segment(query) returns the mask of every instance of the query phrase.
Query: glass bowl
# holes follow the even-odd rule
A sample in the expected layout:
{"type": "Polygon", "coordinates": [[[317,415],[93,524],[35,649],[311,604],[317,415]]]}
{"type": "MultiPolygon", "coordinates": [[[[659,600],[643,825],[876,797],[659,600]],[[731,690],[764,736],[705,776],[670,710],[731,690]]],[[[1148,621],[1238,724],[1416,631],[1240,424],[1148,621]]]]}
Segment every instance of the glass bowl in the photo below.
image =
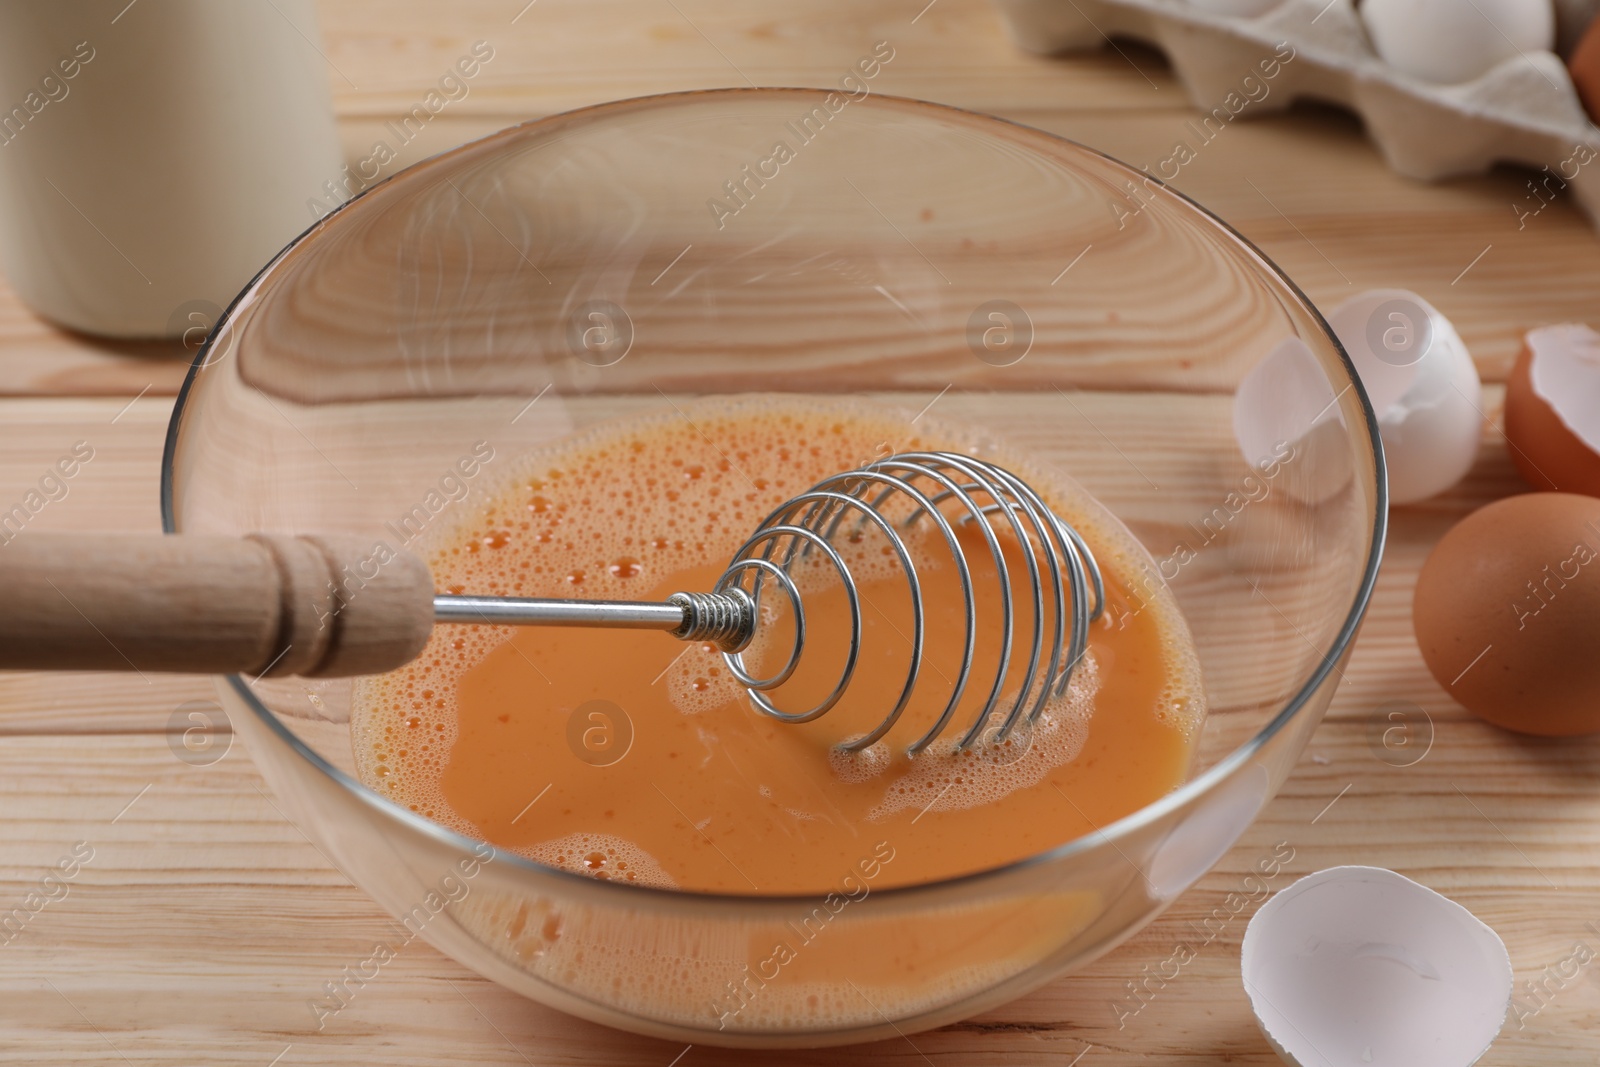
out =
{"type": "Polygon", "coordinates": [[[766,89],[678,94],[612,103],[514,127],[407,169],[317,222],[240,294],[192,368],[171,423],[163,470],[163,521],[173,532],[355,532],[395,546],[419,501],[464,508],[483,487],[448,478],[479,439],[511,457],[606,420],[657,411],[681,397],[758,392],[852,395],[977,426],[1095,494],[1150,552],[1183,611],[1198,648],[1209,709],[1187,784],[1111,825],[1017,863],[932,884],[875,890],[835,912],[782,975],[768,975],[773,946],[818,913],[819,898],[679,892],[592,880],[475,843],[381,797],[355,780],[349,725],[351,682],[228,678],[219,685],[233,724],[286,812],[342,870],[403,924],[467,967],[533,999],[590,1020],[677,1041],[742,1046],[816,1046],[878,1039],[942,1025],[1014,998],[1110,949],[1152,919],[1228,849],[1287,775],[1329,702],[1378,570],[1386,507],[1379,438],[1364,393],[1322,318],[1290,281],[1226,225],[1140,172],[1055,136],[956,109],[870,94],[766,89]],[[1281,443],[1271,468],[1246,462],[1234,418],[1282,421],[1286,397],[1236,387],[1269,352],[1288,350],[1328,401],[1313,431],[1281,443]]]}

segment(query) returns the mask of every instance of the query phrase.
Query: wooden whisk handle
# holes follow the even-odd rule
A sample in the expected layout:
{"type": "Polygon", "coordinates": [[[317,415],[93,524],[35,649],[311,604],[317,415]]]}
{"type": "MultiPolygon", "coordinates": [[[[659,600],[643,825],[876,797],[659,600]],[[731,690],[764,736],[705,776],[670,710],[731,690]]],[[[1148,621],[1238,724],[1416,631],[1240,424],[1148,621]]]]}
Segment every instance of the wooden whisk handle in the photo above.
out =
{"type": "Polygon", "coordinates": [[[242,538],[214,535],[30,534],[0,545],[0,669],[220,673],[338,677],[383,672],[405,664],[421,652],[433,627],[432,580],[426,564],[413,554],[354,538],[257,534],[242,538]]]}

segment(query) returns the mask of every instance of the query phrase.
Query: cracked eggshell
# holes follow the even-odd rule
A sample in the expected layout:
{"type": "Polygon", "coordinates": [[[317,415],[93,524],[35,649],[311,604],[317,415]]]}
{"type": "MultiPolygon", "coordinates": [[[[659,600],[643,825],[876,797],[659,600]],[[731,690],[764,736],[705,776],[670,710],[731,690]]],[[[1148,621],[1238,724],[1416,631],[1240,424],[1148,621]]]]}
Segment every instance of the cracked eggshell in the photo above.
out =
{"type": "Polygon", "coordinates": [[[1503,62],[1530,53],[1555,49],[1555,14],[1552,0],[1364,0],[1358,9],[1376,51],[1391,66],[1423,81],[1453,85],[1475,80],[1503,62]]]}
{"type": "Polygon", "coordinates": [[[1600,0],[1554,0],[1557,32],[1557,53],[1563,57],[1571,57],[1586,31],[1592,29],[1600,19],[1600,0]]]}
{"type": "Polygon", "coordinates": [[[1279,1056],[1292,1067],[1469,1067],[1486,1052],[1504,1023],[1513,987],[1512,965],[1500,936],[1459,904],[1391,870],[1346,865],[1314,873],[1285,888],[1260,907],[1247,926],[1241,953],[1242,978],[1262,1032],[1279,1056]]]}
{"type": "Polygon", "coordinates": [[[1475,462],[1482,430],[1481,383],[1469,352],[1449,320],[1414,292],[1396,289],[1377,289],[1360,293],[1336,307],[1327,319],[1354,363],[1379,422],[1386,456],[1391,504],[1408,504],[1436,495],[1457,483],[1475,462]]]}
{"type": "Polygon", "coordinates": [[[1505,434],[1512,447],[1510,456],[1525,480],[1535,488],[1600,496],[1600,333],[1583,324],[1562,324],[1529,331],[1507,384],[1505,404],[1505,434]]]}
{"type": "Polygon", "coordinates": [[[1568,61],[1569,72],[1576,90],[1590,118],[1600,125],[1600,16],[1596,16],[1575,46],[1568,61]]]}
{"type": "Polygon", "coordinates": [[[1298,337],[1290,337],[1279,343],[1243,378],[1235,393],[1232,415],[1235,437],[1245,461],[1294,498],[1309,504],[1317,504],[1335,495],[1351,482],[1354,470],[1338,398],[1314,354],[1298,337]]]}

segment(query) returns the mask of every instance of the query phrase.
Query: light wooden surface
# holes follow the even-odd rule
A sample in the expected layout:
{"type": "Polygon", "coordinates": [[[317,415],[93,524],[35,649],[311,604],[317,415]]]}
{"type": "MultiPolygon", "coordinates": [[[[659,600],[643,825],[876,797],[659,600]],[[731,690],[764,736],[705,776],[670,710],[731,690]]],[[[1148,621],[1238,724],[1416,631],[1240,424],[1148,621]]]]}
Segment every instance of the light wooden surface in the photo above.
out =
{"type": "MultiPolygon", "coordinates": [[[[1253,908],[1242,879],[1282,841],[1295,851],[1274,887],[1321,867],[1354,862],[1392,867],[1454,897],[1496,928],[1507,941],[1519,984],[1543,981],[1482,1063],[1592,1064],[1600,1053],[1600,980],[1556,969],[1578,942],[1600,948],[1600,743],[1520,740],[1473,721],[1426,675],[1409,629],[1410,585],[1432,542],[1469,509],[1521,487],[1492,427],[1479,463],[1463,485],[1439,499],[1397,511],[1377,597],[1331,713],[1281,794],[1220,865],[1154,925],[1098,963],[986,1016],[936,1032],[851,1050],[758,1057],[632,1038],[540,1008],[473,976],[417,941],[321,1033],[305,1004],[343,964],[362,957],[391,924],[281,817],[242,750],[209,764],[174,758],[173,711],[210,693],[207,681],[0,674],[0,912],[16,907],[82,841],[94,858],[0,950],[0,1060],[86,1064],[602,1064],[821,1063],[970,1064],[1273,1064],[1238,981],[1238,944],[1253,908]],[[1431,722],[1433,745],[1416,765],[1394,768],[1376,757],[1371,737],[1395,702],[1414,704],[1431,722]],[[1157,970],[1209,915],[1215,938],[1134,1015],[1125,984],[1157,970]]],[[[987,4],[960,0],[816,0],[803,6],[763,0],[468,0],[449,4],[326,0],[321,10],[329,72],[350,158],[363,157],[387,120],[408,109],[476,39],[496,49],[468,98],[449,105],[401,155],[397,165],[523,119],[607,99],[657,91],[740,84],[829,84],[879,38],[898,49],[876,88],[990,111],[1083,141],[1139,165],[1165,159],[1191,113],[1159,56],[1136,48],[1050,61],[1014,52],[987,4]]],[[[1488,380],[1503,379],[1527,326],[1600,316],[1600,245],[1569,202],[1558,201],[1518,230],[1524,175],[1507,172],[1425,187],[1389,173],[1348,116],[1302,108],[1287,116],[1232,126],[1184,169],[1176,184],[1252,238],[1325,308],[1366,286],[1414,287],[1454,319],[1488,380]]],[[[80,440],[96,453],[29,530],[155,529],[160,442],[183,365],[156,345],[124,345],[66,336],[38,322],[0,288],[0,502],[8,508],[80,440]]]]}

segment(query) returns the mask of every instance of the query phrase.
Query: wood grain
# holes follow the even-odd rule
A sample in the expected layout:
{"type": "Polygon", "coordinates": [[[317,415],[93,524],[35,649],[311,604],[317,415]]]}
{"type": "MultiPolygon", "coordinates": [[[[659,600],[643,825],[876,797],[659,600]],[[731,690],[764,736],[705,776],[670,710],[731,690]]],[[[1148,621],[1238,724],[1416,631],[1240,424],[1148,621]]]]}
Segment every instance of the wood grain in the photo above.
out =
{"type": "MultiPolygon", "coordinates": [[[[476,978],[418,942],[320,1033],[305,1002],[393,926],[279,814],[241,749],[205,767],[178,759],[168,721],[181,704],[208,700],[210,682],[4,673],[0,690],[0,912],[14,908],[80,840],[95,849],[65,897],[45,906],[0,951],[0,1062],[78,1064],[564,1064],[745,1064],[756,1057],[632,1038],[543,1009],[476,978]]],[[[1331,711],[1294,775],[1239,844],[1158,922],[1097,963],[988,1015],[912,1039],[832,1052],[759,1057],[774,1064],[1277,1064],[1254,1026],[1237,974],[1238,945],[1254,900],[1237,905],[1254,862],[1285,841],[1295,856],[1274,884],[1344,862],[1388,865],[1461,901],[1506,938],[1520,989],[1599,936],[1600,742],[1529,742],[1487,727],[1454,705],[1423,668],[1410,632],[1410,586],[1431,545],[1463,513],[1522,487],[1492,429],[1474,471],[1450,494],[1396,512],[1377,595],[1331,711]],[[1373,739],[1397,709],[1432,746],[1414,766],[1390,766],[1373,739]],[[1168,959],[1181,940],[1198,956],[1141,1006],[1125,989],[1168,959]]],[[[1012,52],[988,6],[968,0],[781,5],[769,0],[615,0],[602,4],[474,0],[449,5],[327,0],[321,10],[334,91],[353,160],[476,39],[492,40],[498,52],[472,95],[442,113],[399,163],[535,115],[633,93],[752,81],[825,84],[875,38],[893,39],[900,52],[881,89],[988,109],[1106,149],[1137,164],[1161,160],[1191,114],[1159,57],[1142,50],[1050,61],[1012,52]]],[[[1559,201],[1519,232],[1512,209],[1525,179],[1511,172],[1425,187],[1388,173],[1351,119],[1321,110],[1231,127],[1176,183],[1254,239],[1321,303],[1374,284],[1414,287],[1454,318],[1489,378],[1502,375],[1527,324],[1595,316],[1600,279],[1596,237],[1559,201]]],[[[0,392],[37,398],[0,401],[0,505],[8,505],[79,439],[94,444],[96,458],[33,521],[33,529],[155,529],[159,446],[182,359],[59,334],[33,320],[0,288],[0,392]]],[[[1588,1065],[1599,1053],[1600,986],[1588,969],[1521,1005],[1483,1064],[1588,1065]]]]}
{"type": "Polygon", "coordinates": [[[5,279],[0,278],[0,395],[46,395],[63,394],[132,396],[146,390],[161,395],[175,395],[187,368],[188,360],[176,343],[108,340],[60,330],[34,316],[20,301],[5,279]]]}

